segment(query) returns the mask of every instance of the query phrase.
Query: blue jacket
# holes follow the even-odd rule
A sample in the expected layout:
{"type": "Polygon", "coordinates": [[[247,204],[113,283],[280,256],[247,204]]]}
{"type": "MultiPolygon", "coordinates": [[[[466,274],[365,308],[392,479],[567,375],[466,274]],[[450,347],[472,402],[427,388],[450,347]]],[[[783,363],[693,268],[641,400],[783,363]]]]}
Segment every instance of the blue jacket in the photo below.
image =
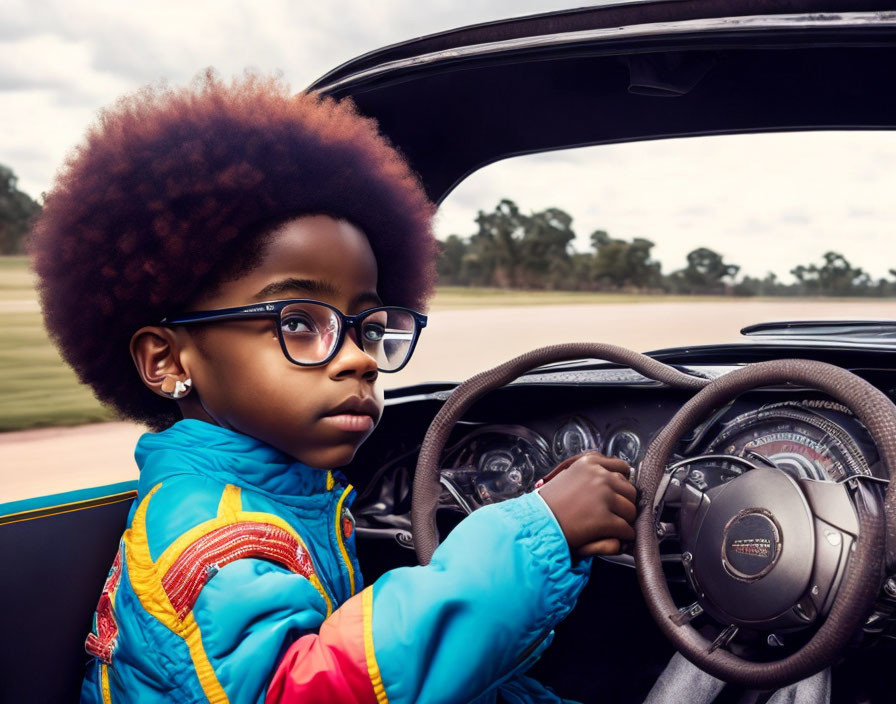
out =
{"type": "Polygon", "coordinates": [[[82,691],[82,702],[351,702],[407,704],[414,702],[494,702],[497,690],[510,703],[561,701],[521,674],[547,646],[553,626],[569,613],[586,581],[589,563],[572,566],[567,546],[556,520],[538,495],[533,494],[482,509],[465,519],[436,551],[430,566],[393,569],[364,590],[356,557],[354,529],[348,509],[355,494],[338,473],[307,467],[257,440],[211,424],[186,419],[161,433],[143,435],[135,453],[141,469],[138,494],[101,598],[86,649],[94,655],[82,691]]]}

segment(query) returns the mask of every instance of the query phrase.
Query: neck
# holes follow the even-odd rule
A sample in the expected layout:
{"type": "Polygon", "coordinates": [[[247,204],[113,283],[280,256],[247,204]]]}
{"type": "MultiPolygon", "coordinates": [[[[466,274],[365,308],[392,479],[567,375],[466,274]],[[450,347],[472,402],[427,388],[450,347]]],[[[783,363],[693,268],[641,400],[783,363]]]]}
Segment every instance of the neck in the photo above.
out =
{"type": "Polygon", "coordinates": [[[197,420],[222,427],[230,427],[225,423],[220,422],[206,409],[198,392],[194,391],[182,399],[177,401],[178,407],[183,419],[188,419],[197,420]]]}

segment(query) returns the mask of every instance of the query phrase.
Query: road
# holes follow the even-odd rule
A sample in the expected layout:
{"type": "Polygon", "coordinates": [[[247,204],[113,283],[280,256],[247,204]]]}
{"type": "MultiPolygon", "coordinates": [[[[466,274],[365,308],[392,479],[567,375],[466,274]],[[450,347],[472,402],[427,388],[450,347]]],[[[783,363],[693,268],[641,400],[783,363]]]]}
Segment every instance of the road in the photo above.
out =
{"type": "MultiPolygon", "coordinates": [[[[399,374],[381,376],[386,389],[428,381],[457,381],[536,347],[562,342],[581,341],[609,342],[642,351],[672,346],[697,345],[736,340],[743,326],[762,321],[796,319],[833,319],[856,318],[896,319],[896,302],[863,300],[855,302],[827,301],[770,301],[621,303],[452,310],[433,312],[411,364],[399,374]]],[[[0,502],[126,480],[137,476],[132,451],[142,429],[130,423],[109,423],[68,428],[55,428],[0,434],[0,502]]]]}

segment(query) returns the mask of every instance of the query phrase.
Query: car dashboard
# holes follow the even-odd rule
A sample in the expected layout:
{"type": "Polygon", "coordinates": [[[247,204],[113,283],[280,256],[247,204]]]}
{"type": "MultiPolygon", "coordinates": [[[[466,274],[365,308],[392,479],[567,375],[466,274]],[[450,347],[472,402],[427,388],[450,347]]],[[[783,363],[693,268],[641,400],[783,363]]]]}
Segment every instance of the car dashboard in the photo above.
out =
{"type": "MultiPolygon", "coordinates": [[[[563,460],[590,449],[621,458],[636,467],[650,441],[662,426],[662,416],[655,404],[622,402],[614,407],[586,408],[574,413],[532,419],[525,424],[477,424],[468,426],[468,432],[445,452],[442,480],[448,494],[465,510],[512,498],[533,489],[536,482],[563,460]]],[[[705,455],[738,457],[781,469],[797,479],[840,482],[857,475],[883,474],[885,470],[877,465],[876,451],[862,424],[841,404],[808,395],[796,395],[788,400],[760,399],[723,410],[698,429],[681,450],[679,459],[694,458],[686,480],[704,491],[709,485],[727,482],[745,470],[735,459],[700,462],[705,455]]]]}
{"type": "MultiPolygon", "coordinates": [[[[565,369],[563,364],[538,370],[479,400],[455,428],[445,448],[441,461],[442,507],[463,513],[526,493],[561,461],[588,449],[623,458],[636,468],[651,441],[692,393],[669,388],[626,368],[565,369]]],[[[861,475],[889,480],[865,427],[846,407],[811,389],[776,388],[752,391],[719,409],[682,439],[672,462],[689,460],[688,481],[701,489],[729,481],[744,471],[744,460],[756,465],[775,467],[797,479],[839,482],[861,475]]],[[[392,527],[402,525],[407,503],[401,487],[408,488],[425,430],[451,389],[438,389],[388,401],[382,425],[348,469],[350,476],[362,489],[355,509],[361,531],[374,538],[378,517],[392,527]]],[[[896,371],[875,370],[865,375],[892,397],[896,396],[896,371]]],[[[696,365],[678,367],[688,373],[713,380],[736,366],[696,365]]]]}
{"type": "MultiPolygon", "coordinates": [[[[626,368],[598,363],[564,363],[539,369],[479,399],[454,428],[442,455],[440,509],[437,518],[442,539],[468,512],[528,492],[561,461],[587,449],[621,457],[637,468],[649,444],[694,392],[670,388],[626,368]]],[[[774,467],[797,480],[832,482],[862,481],[882,493],[889,478],[867,431],[850,410],[815,390],[788,386],[752,390],[717,410],[681,439],[666,471],[681,492],[690,486],[702,493],[728,482],[753,467],[774,467]]],[[[388,399],[382,423],[345,472],[359,490],[352,512],[357,523],[359,557],[368,583],[390,568],[415,564],[410,512],[413,477],[420,445],[431,421],[454,386],[434,385],[388,399]]],[[[657,676],[672,652],[652,622],[642,602],[631,555],[625,553],[594,564],[594,578],[580,599],[575,616],[558,628],[558,639],[546,655],[542,673],[550,680],[589,681],[575,669],[583,666],[581,652],[584,647],[599,655],[607,646],[600,633],[639,649],[641,666],[657,676]],[[607,613],[608,598],[620,606],[620,612],[607,613]]],[[[896,655],[896,588],[896,581],[886,582],[857,647],[874,648],[874,654],[896,655]]],[[[694,599],[680,561],[682,550],[671,537],[661,548],[669,586],[680,605],[694,599]]],[[[896,370],[881,367],[853,369],[894,399],[896,395],[896,370]]],[[[681,371],[712,380],[740,366],[724,364],[675,365],[681,371]]],[[[877,655],[848,660],[851,666],[871,667],[877,655]]],[[[587,688],[568,694],[589,701],[599,694],[587,688]]],[[[796,647],[805,637],[785,637],[781,640],[796,647]]],[[[621,696],[623,701],[634,694],[629,686],[621,696]]]]}

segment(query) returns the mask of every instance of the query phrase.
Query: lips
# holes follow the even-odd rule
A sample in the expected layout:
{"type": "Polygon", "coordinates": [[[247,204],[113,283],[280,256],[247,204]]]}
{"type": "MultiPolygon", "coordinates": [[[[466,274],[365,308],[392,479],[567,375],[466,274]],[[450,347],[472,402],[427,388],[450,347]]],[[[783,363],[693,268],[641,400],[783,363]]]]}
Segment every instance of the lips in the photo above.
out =
{"type": "Polygon", "coordinates": [[[364,398],[354,396],[347,399],[335,407],[324,413],[322,417],[331,422],[341,429],[349,431],[364,431],[372,429],[380,415],[380,407],[372,397],[364,398]]]}

